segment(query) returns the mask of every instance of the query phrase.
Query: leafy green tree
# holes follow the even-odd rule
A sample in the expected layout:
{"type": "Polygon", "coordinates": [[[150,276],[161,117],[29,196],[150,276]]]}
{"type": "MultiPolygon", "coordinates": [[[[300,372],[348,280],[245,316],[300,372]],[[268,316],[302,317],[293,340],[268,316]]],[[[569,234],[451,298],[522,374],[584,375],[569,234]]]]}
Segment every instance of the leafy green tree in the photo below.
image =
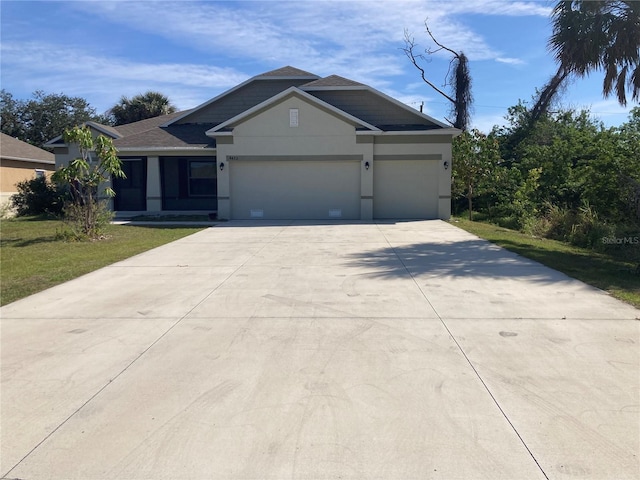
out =
{"type": "Polygon", "coordinates": [[[120,101],[109,110],[108,114],[112,117],[114,125],[121,125],[176,112],[176,107],[172,105],[168,97],[159,92],[149,91],[145,93],[136,95],[131,98],[124,96],[121,97],[120,101]]]}
{"type": "Polygon", "coordinates": [[[640,3],[636,0],[562,0],[557,3],[552,14],[553,31],[549,41],[549,47],[554,54],[559,69],[540,93],[532,111],[531,121],[535,122],[546,114],[553,99],[563,84],[572,76],[583,77],[595,71],[604,71],[602,94],[606,97],[615,93],[619,103],[623,106],[627,104],[627,89],[630,93],[633,100],[640,100],[640,3]]]}
{"type": "Polygon", "coordinates": [[[71,161],[68,165],[57,170],[52,177],[55,182],[66,186],[69,190],[71,199],[65,208],[65,215],[75,228],[75,233],[79,236],[95,239],[99,237],[104,227],[111,218],[106,202],[98,197],[100,187],[107,197],[115,197],[115,191],[110,187],[103,187],[112,177],[125,178],[121,162],[111,139],[101,135],[94,138],[91,131],[88,127],[75,127],[64,132],[65,143],[77,146],[81,156],[71,161]]]}
{"type": "Polygon", "coordinates": [[[502,188],[508,196],[502,198],[500,209],[505,218],[513,218],[517,227],[536,234],[570,241],[584,246],[597,247],[597,239],[616,231],[637,231],[640,219],[640,108],[633,109],[628,122],[619,127],[608,129],[586,111],[561,110],[547,114],[527,130],[526,125],[530,113],[522,103],[509,109],[509,124],[502,128],[494,128],[492,134],[498,139],[510,178],[517,180],[515,187],[502,188]]]}
{"type": "Polygon", "coordinates": [[[19,101],[16,101],[10,93],[3,89],[0,92],[0,128],[2,132],[15,138],[24,139],[24,128],[20,119],[21,114],[19,101]]]}
{"type": "Polygon", "coordinates": [[[106,118],[97,114],[95,109],[84,99],[79,97],[72,97],[62,94],[47,94],[42,91],[36,91],[30,100],[15,100],[10,92],[2,90],[0,97],[1,123],[1,131],[23,141],[42,148],[46,142],[56,137],[67,129],[88,121],[106,122],[106,118]]]}
{"type": "Polygon", "coordinates": [[[491,183],[490,179],[499,172],[498,167],[500,156],[498,143],[493,137],[485,135],[476,128],[468,132],[464,132],[453,140],[452,193],[454,197],[465,197],[467,201],[469,220],[473,220],[473,199],[490,188],[491,183]]]}

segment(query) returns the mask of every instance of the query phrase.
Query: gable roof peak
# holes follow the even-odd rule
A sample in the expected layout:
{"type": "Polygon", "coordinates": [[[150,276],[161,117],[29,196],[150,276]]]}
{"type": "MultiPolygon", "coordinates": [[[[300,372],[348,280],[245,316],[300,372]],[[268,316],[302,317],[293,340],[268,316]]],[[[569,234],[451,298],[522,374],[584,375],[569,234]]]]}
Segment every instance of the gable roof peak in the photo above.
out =
{"type": "Polygon", "coordinates": [[[303,77],[319,79],[320,77],[312,73],[290,66],[285,66],[268,72],[266,72],[256,76],[255,78],[268,77],[285,77],[289,78],[294,77],[303,77]]]}
{"type": "Polygon", "coordinates": [[[331,75],[326,77],[315,80],[304,85],[300,88],[315,87],[363,87],[363,88],[367,87],[366,85],[346,78],[338,75],[331,75]]]}

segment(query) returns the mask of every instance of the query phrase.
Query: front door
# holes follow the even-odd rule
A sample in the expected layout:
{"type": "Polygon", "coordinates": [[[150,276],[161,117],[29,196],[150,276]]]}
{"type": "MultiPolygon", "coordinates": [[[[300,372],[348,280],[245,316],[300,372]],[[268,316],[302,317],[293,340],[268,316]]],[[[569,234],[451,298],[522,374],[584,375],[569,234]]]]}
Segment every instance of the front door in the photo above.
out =
{"type": "Polygon", "coordinates": [[[146,210],[146,159],[122,159],[122,168],[127,178],[113,178],[113,187],[116,194],[114,201],[114,209],[117,211],[142,211],[146,210]]]}

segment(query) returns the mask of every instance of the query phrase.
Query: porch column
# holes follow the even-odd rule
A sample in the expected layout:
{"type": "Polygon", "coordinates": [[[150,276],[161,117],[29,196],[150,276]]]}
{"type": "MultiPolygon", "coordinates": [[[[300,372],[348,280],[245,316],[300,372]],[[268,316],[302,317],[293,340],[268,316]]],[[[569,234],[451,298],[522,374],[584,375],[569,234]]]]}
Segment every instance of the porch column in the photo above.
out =
{"type": "Polygon", "coordinates": [[[162,209],[162,204],[161,181],[160,172],[159,157],[155,156],[151,156],[147,158],[147,162],[146,207],[147,211],[154,212],[160,212],[162,209]]]}

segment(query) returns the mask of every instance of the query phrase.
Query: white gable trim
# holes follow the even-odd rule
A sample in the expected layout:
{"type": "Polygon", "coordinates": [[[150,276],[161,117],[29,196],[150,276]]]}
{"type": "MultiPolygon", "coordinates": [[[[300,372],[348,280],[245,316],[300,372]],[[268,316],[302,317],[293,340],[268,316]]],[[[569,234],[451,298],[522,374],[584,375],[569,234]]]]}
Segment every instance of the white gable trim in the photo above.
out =
{"type": "Polygon", "coordinates": [[[338,117],[351,123],[367,128],[373,132],[379,132],[380,129],[349,114],[307,93],[296,87],[291,87],[286,90],[245,111],[207,131],[206,135],[212,137],[219,135],[227,135],[231,132],[219,132],[223,129],[242,122],[245,119],[261,111],[265,110],[270,106],[290,96],[297,95],[308,101],[310,104],[314,104],[321,108],[329,111],[338,117]]]}
{"type": "MultiPolygon", "coordinates": [[[[111,130],[104,128],[104,126],[98,123],[92,121],[88,121],[79,125],[82,127],[87,126],[113,139],[118,139],[124,136],[111,130]]],[[[54,147],[60,147],[69,146],[65,143],[56,143],[63,139],[64,135],[60,135],[45,143],[43,146],[54,147]]]]}

